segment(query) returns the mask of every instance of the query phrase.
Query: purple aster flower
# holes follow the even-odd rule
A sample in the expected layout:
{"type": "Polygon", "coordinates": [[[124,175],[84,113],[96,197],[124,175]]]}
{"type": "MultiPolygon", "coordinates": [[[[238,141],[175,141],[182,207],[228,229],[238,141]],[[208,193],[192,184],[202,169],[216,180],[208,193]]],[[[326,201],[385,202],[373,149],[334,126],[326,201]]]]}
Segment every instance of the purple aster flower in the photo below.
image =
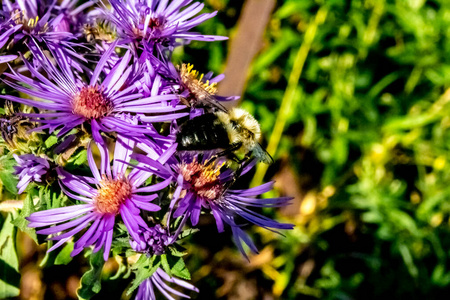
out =
{"type": "Polygon", "coordinates": [[[41,124],[36,130],[48,129],[52,132],[58,129],[58,136],[62,136],[81,124],[89,125],[95,142],[102,143],[101,132],[116,132],[128,137],[139,135],[147,132],[146,125],[133,124],[121,116],[125,114],[139,114],[139,120],[145,123],[170,121],[186,115],[186,113],[172,113],[185,107],[181,105],[170,105],[178,96],[174,94],[159,95],[158,92],[161,85],[161,79],[152,86],[153,95],[145,98],[138,88],[139,84],[139,71],[136,65],[129,65],[132,58],[129,50],[124,56],[105,77],[101,80],[103,68],[115,49],[115,43],[103,54],[94,70],[88,83],[79,78],[63,55],[56,55],[56,59],[59,69],[40,51],[33,54],[39,59],[49,78],[47,78],[25,60],[24,62],[34,79],[15,72],[6,75],[12,80],[4,81],[18,91],[43,101],[18,97],[10,95],[1,95],[2,98],[41,109],[42,113],[30,114],[25,115],[31,120],[41,124]]]}
{"type": "Polygon", "coordinates": [[[55,6],[55,11],[56,17],[54,23],[54,31],[59,32],[64,32],[81,33],[82,26],[86,21],[87,16],[82,12],[86,9],[90,7],[98,1],[96,0],[87,1],[78,6],[77,5],[80,0],[65,0],[60,2],[60,4],[55,6]]]}
{"type": "Polygon", "coordinates": [[[146,242],[139,233],[145,230],[149,230],[148,226],[140,215],[141,210],[153,212],[160,210],[159,206],[150,202],[157,198],[155,192],[164,188],[170,183],[171,179],[149,186],[143,186],[144,182],[154,173],[143,170],[137,166],[127,173],[131,154],[135,144],[132,140],[121,137],[115,145],[113,164],[110,168],[108,149],[99,145],[101,156],[101,168],[98,170],[89,145],[88,150],[88,160],[90,168],[94,177],[75,176],[60,168],[56,169],[61,179],[60,184],[63,191],[67,196],[84,204],[51,209],[34,213],[28,218],[30,227],[50,227],[36,231],[40,234],[53,235],[49,239],[58,241],[49,251],[53,250],[90,225],[81,237],[75,242],[73,251],[71,255],[75,256],[85,248],[95,244],[94,253],[104,247],[104,259],[107,260],[110,251],[116,215],[120,215],[133,240],[144,247],[146,242]]]}
{"type": "Polygon", "coordinates": [[[104,8],[104,17],[116,26],[118,36],[122,39],[122,43],[126,44],[132,42],[137,46],[142,45],[147,49],[153,49],[155,44],[160,52],[166,47],[171,48],[176,45],[175,39],[207,41],[211,41],[224,40],[229,38],[220,36],[204,35],[190,30],[201,23],[215,16],[218,12],[206,13],[196,16],[203,8],[205,5],[197,2],[190,4],[193,0],[174,0],[169,2],[168,0],[109,0],[112,8],[111,12],[104,8]]]}
{"type": "MultiPolygon", "coordinates": [[[[159,267],[150,277],[140,284],[137,295],[135,299],[156,299],[154,286],[168,299],[175,299],[169,294],[171,293],[180,297],[189,298],[190,297],[168,286],[166,282],[178,284],[178,286],[186,288],[190,290],[198,292],[197,288],[187,282],[177,278],[171,277],[159,267]]],[[[175,241],[170,235],[167,228],[163,227],[159,224],[140,232],[141,240],[146,242],[144,243],[139,243],[133,240],[130,240],[131,247],[136,251],[144,254],[149,257],[155,255],[161,255],[165,253],[167,247],[175,241]]]]}
{"type": "Polygon", "coordinates": [[[36,156],[32,154],[25,154],[20,156],[13,154],[18,166],[15,166],[15,172],[19,177],[19,181],[17,185],[18,193],[21,194],[26,188],[30,182],[38,182],[40,183],[44,180],[46,180],[46,176],[49,172],[50,168],[50,164],[48,160],[44,158],[36,156]]]}
{"type": "Polygon", "coordinates": [[[36,48],[35,42],[39,43],[40,47],[46,46],[50,49],[61,49],[67,56],[85,61],[83,57],[75,51],[72,47],[78,44],[70,40],[76,39],[72,28],[69,28],[68,18],[79,12],[94,3],[92,1],[88,1],[78,9],[69,10],[69,8],[74,8],[75,0],[65,0],[59,6],[56,1],[32,0],[18,0],[14,1],[8,0],[3,1],[1,15],[6,21],[4,28],[8,30],[16,28],[8,34],[12,41],[11,46],[19,45],[15,50],[22,53],[24,44],[31,48],[36,48]]]}
{"type": "MultiPolygon", "coordinates": [[[[50,30],[49,24],[52,14],[52,10],[54,7],[56,2],[50,5],[49,5],[43,1],[37,0],[19,0],[15,1],[5,0],[2,6],[2,14],[4,18],[9,20],[11,26],[17,25],[21,25],[21,30],[14,35],[14,43],[17,43],[27,37],[32,37],[40,41],[44,38],[50,38],[50,40],[56,37],[49,34],[50,30]]],[[[57,38],[65,38],[72,35],[68,32],[67,35],[61,35],[57,38]]]]}
{"type": "Polygon", "coordinates": [[[189,290],[194,291],[198,293],[199,291],[196,287],[185,281],[174,277],[171,277],[159,267],[150,277],[140,284],[135,300],[156,300],[155,287],[159,290],[164,297],[169,300],[176,300],[169,294],[171,293],[179,297],[186,298],[190,298],[189,296],[182,293],[170,287],[167,283],[172,283],[189,290]]]}
{"type": "Polygon", "coordinates": [[[130,244],[133,249],[138,252],[144,253],[148,256],[157,255],[161,255],[165,253],[167,247],[171,242],[169,234],[167,230],[159,224],[154,225],[156,226],[151,227],[147,230],[140,232],[141,237],[141,241],[145,241],[145,244],[141,244],[131,239],[130,244]]]}
{"type": "MultiPolygon", "coordinates": [[[[283,197],[263,199],[254,198],[271,190],[274,182],[270,182],[250,189],[236,190],[229,189],[237,177],[236,171],[226,167],[226,162],[221,158],[213,158],[206,154],[202,156],[185,154],[178,162],[174,158],[168,162],[172,172],[171,176],[176,179],[178,186],[174,193],[170,211],[178,204],[173,214],[173,218],[183,217],[181,224],[185,223],[189,217],[193,226],[197,226],[202,208],[210,210],[215,220],[218,231],[223,233],[225,224],[230,226],[237,246],[244,256],[246,256],[242,243],[247,244],[253,252],[257,253],[257,249],[248,235],[241,229],[242,225],[238,223],[244,220],[274,232],[278,229],[293,229],[293,224],[279,223],[250,209],[252,207],[277,207],[289,204],[290,197],[283,197]],[[184,195],[180,197],[183,191],[184,195]]],[[[150,165],[154,163],[151,159],[142,155],[135,155],[136,159],[141,162],[150,165]]],[[[245,174],[255,165],[255,160],[243,167],[238,173],[245,174]]],[[[175,238],[179,235],[175,234],[175,238]]]]}

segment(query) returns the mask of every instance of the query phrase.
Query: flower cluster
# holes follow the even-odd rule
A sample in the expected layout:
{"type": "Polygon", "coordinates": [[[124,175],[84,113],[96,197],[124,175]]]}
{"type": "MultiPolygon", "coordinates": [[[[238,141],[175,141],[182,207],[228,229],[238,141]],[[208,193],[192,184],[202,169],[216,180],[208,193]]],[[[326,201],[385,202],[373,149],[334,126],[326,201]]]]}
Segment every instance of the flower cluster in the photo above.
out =
{"type": "Polygon", "coordinates": [[[37,190],[48,199],[55,199],[47,194],[57,194],[62,201],[40,201],[28,217],[29,225],[50,240],[48,252],[74,240],[72,257],[84,251],[100,252],[104,261],[121,250],[138,258],[133,269],[141,273],[147,270],[146,276],[137,276],[133,286],[138,288],[137,299],[155,299],[156,289],[170,300],[173,295],[189,297],[167,286],[172,283],[192,291],[198,291],[194,286],[176,277],[188,278],[184,270],[168,266],[167,255],[182,256],[180,241],[189,226],[196,228],[201,214],[211,214],[220,233],[229,228],[240,251],[246,257],[245,244],[255,253],[257,248],[243,228],[248,222],[272,231],[291,229],[292,225],[277,222],[251,209],[286,205],[291,198],[285,197],[262,199],[256,197],[273,189],[273,182],[247,189],[236,189],[232,187],[240,176],[251,170],[258,161],[269,163],[271,158],[258,142],[261,134],[258,122],[242,109],[226,109],[222,102],[239,98],[218,96],[217,84],[225,76],[202,75],[189,64],[175,66],[170,62],[174,48],[194,40],[207,42],[225,40],[227,37],[204,35],[192,30],[199,24],[215,16],[217,12],[203,14],[204,5],[183,0],[110,0],[106,2],[67,0],[63,1],[37,0],[4,0],[0,22],[1,62],[9,62],[8,69],[1,76],[7,92],[0,95],[10,108],[1,120],[3,139],[17,162],[18,192],[37,190]],[[39,146],[26,148],[17,141],[18,126],[25,121],[28,131],[38,135],[39,146]]]}

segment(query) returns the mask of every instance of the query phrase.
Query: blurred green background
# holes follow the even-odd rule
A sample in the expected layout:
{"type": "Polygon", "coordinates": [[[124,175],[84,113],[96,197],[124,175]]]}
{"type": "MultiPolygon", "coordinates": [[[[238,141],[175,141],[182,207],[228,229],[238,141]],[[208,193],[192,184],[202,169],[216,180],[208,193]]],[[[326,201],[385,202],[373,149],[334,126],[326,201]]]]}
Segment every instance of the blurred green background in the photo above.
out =
{"type": "MultiPolygon", "coordinates": [[[[252,231],[262,251],[247,263],[228,246],[214,246],[199,239],[213,235],[214,231],[200,233],[195,241],[203,245],[191,254],[191,269],[201,291],[199,299],[379,299],[383,297],[402,299],[440,299],[448,296],[450,280],[449,256],[450,132],[450,1],[401,0],[307,1],[276,1],[265,30],[260,50],[248,69],[235,71],[249,73],[241,105],[253,113],[260,122],[266,138],[263,143],[277,162],[266,170],[261,167],[247,179],[252,185],[273,179],[277,181],[275,194],[295,196],[293,205],[280,210],[275,216],[282,221],[295,223],[296,227],[283,237],[261,230],[252,231]]],[[[224,49],[221,44],[193,44],[183,50],[200,70],[223,71],[225,59],[239,30],[242,7],[236,6],[239,1],[211,0],[207,4],[220,12],[213,22],[205,24],[202,30],[231,36],[231,43],[224,49]],[[206,62],[197,56],[197,46],[208,53],[210,59],[206,62]]]]}
{"type": "MultiPolygon", "coordinates": [[[[448,296],[450,280],[450,181],[450,0],[362,0],[346,1],[276,0],[260,1],[273,6],[269,18],[262,21],[264,33],[248,69],[226,70],[228,54],[232,52],[239,32],[253,28],[242,28],[245,6],[258,1],[206,0],[206,11],[218,10],[217,17],[198,27],[199,32],[231,36],[230,42],[205,43],[195,42],[176,51],[173,60],[192,63],[199,72],[224,72],[230,78],[244,73],[245,87],[240,105],[250,111],[260,122],[265,138],[262,143],[274,157],[275,163],[268,168],[261,166],[254,172],[244,176],[238,184],[244,187],[276,179],[276,189],[268,196],[294,196],[293,204],[278,211],[268,210],[264,214],[296,225],[294,230],[279,235],[252,227],[248,228],[261,251],[248,262],[236,251],[229,234],[218,234],[211,217],[202,217],[199,231],[185,245],[191,253],[188,260],[194,283],[201,291],[192,298],[201,299],[377,299],[384,297],[403,299],[441,299],[448,296]]],[[[67,266],[57,266],[41,271],[28,264],[42,257],[42,246],[36,253],[21,254],[21,270],[37,287],[38,292],[21,295],[22,299],[67,299],[73,297],[81,271],[76,271],[83,258],[76,259],[67,266]]],[[[116,299],[126,285],[107,279],[96,299],[116,299]]],[[[256,20],[261,21],[261,15],[249,15],[256,20]]],[[[106,271],[115,269],[112,263],[106,266],[106,271]]],[[[33,246],[25,239],[24,248],[33,246]]]]}

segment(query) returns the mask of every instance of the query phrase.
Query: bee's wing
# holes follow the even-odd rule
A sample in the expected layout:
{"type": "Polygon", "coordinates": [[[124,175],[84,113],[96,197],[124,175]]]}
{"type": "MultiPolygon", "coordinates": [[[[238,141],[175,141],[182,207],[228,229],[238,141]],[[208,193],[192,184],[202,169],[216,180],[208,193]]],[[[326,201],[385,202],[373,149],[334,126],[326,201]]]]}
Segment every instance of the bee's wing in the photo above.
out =
{"type": "Polygon", "coordinates": [[[267,164],[272,164],[274,161],[270,154],[258,143],[257,143],[253,150],[253,154],[255,157],[259,159],[259,161],[263,162],[267,164]]]}
{"type": "Polygon", "coordinates": [[[201,101],[203,105],[208,106],[212,106],[226,113],[228,112],[228,109],[223,105],[212,95],[204,91],[200,92],[202,93],[203,98],[201,101]]]}

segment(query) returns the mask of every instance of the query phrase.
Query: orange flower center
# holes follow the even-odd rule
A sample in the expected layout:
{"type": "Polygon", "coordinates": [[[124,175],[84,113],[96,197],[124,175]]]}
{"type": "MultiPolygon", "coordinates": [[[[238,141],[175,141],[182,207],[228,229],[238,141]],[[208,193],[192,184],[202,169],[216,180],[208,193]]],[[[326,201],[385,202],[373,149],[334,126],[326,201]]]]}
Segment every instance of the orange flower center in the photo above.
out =
{"type": "Polygon", "coordinates": [[[104,97],[103,93],[99,90],[97,86],[90,86],[88,87],[83,87],[75,96],[72,102],[72,107],[73,113],[84,117],[88,119],[97,119],[105,116],[111,112],[112,107],[108,99],[104,97]]]}
{"type": "Polygon", "coordinates": [[[117,179],[113,180],[108,178],[107,179],[105,175],[100,183],[100,188],[95,198],[95,205],[97,212],[104,214],[113,214],[117,215],[120,210],[120,206],[128,199],[129,199],[132,193],[132,188],[129,182],[125,179],[117,179]]]}
{"type": "Polygon", "coordinates": [[[180,171],[185,181],[189,182],[191,186],[191,190],[199,196],[208,200],[216,200],[222,193],[224,188],[222,184],[219,179],[220,170],[223,165],[217,166],[213,164],[209,164],[206,162],[203,164],[194,161],[186,165],[185,163],[180,165],[180,171]]]}

